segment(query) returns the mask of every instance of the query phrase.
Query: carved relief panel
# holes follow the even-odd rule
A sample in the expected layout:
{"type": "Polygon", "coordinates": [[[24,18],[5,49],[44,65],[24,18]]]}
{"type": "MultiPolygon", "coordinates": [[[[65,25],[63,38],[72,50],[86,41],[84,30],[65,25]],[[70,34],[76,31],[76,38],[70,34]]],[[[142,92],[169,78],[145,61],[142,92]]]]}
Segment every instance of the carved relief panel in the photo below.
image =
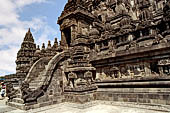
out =
{"type": "Polygon", "coordinates": [[[89,23],[88,23],[83,20],[79,20],[78,22],[78,26],[77,30],[78,28],[78,33],[82,35],[87,36],[89,35],[89,31],[90,27],[89,23]]]}

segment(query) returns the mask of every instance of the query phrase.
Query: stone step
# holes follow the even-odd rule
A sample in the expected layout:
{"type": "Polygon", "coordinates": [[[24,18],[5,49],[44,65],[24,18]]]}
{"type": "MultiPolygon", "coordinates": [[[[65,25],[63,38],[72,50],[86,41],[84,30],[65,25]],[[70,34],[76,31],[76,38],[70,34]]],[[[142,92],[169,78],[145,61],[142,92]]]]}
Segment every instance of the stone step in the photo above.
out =
{"type": "Polygon", "coordinates": [[[40,72],[39,71],[39,76],[38,76],[39,78],[42,74],[43,76],[44,71],[40,72]]]}
{"type": "Polygon", "coordinates": [[[41,71],[43,72],[39,72],[39,73],[29,84],[29,88],[32,90],[34,90],[40,86],[40,83],[41,85],[44,81],[45,80],[45,76],[43,76],[43,75],[45,71],[41,71]]]}
{"type": "Polygon", "coordinates": [[[39,84],[41,82],[45,82],[41,80],[35,80],[33,81],[28,84],[37,83],[39,84]]]}
{"type": "Polygon", "coordinates": [[[39,77],[33,79],[30,83],[35,82],[40,82],[44,81],[45,77],[44,77],[40,75],[39,76],[39,77]]]}
{"type": "Polygon", "coordinates": [[[29,85],[30,89],[32,87],[37,87],[42,83],[44,82],[33,82],[35,83],[30,83],[29,85]]]}
{"type": "Polygon", "coordinates": [[[49,68],[48,67],[48,63],[46,66],[45,64],[45,69],[49,68]]]}
{"type": "Polygon", "coordinates": [[[21,94],[17,94],[16,97],[17,98],[21,98],[22,95],[21,94]]]}
{"type": "Polygon", "coordinates": [[[30,88],[32,91],[37,89],[34,87],[30,87],[30,88]]]}
{"type": "Polygon", "coordinates": [[[36,77],[30,82],[35,81],[40,81],[42,79],[42,75],[40,75],[36,77]]]}
{"type": "Polygon", "coordinates": [[[33,81],[29,83],[29,85],[36,84],[40,84],[44,82],[45,81],[33,81]]]}
{"type": "Polygon", "coordinates": [[[28,84],[35,83],[39,83],[44,81],[41,80],[35,80],[31,82],[28,84]]]}
{"type": "Polygon", "coordinates": [[[33,81],[37,81],[41,80],[45,71],[42,71],[38,73],[37,72],[36,77],[35,75],[31,82],[33,81]]]}
{"type": "Polygon", "coordinates": [[[12,99],[12,102],[21,103],[19,104],[24,104],[24,100],[20,98],[16,98],[12,99]]]}
{"type": "Polygon", "coordinates": [[[25,110],[25,104],[18,103],[14,102],[7,102],[7,105],[13,107],[20,109],[25,110]]]}

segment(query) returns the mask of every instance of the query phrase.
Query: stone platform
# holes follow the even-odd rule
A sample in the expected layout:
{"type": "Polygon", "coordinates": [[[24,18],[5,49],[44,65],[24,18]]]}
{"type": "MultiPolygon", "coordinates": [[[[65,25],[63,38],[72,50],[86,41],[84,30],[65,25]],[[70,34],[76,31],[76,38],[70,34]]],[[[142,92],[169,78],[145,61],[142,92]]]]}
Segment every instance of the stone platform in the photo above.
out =
{"type": "Polygon", "coordinates": [[[160,86],[166,85],[169,86],[169,80],[165,81],[155,81],[149,82],[145,81],[141,82],[130,81],[122,82],[121,81],[115,82],[103,82],[97,83],[98,87],[99,88],[95,91],[85,92],[65,92],[61,94],[63,95],[57,96],[52,96],[50,100],[46,98],[42,99],[41,103],[28,103],[24,104],[23,100],[21,99],[20,95],[19,95],[10,102],[7,102],[7,105],[20,109],[25,110],[35,109],[49,105],[53,105],[62,103],[66,102],[73,103],[84,104],[95,101],[110,101],[114,103],[117,102],[127,103],[128,102],[135,103],[144,104],[148,106],[170,106],[170,96],[169,91],[170,93],[170,88],[167,87],[163,88],[162,87],[158,88],[151,87],[151,86],[154,82],[155,85],[162,83],[160,86]],[[119,87],[121,86],[127,86],[125,87],[119,87]]]}

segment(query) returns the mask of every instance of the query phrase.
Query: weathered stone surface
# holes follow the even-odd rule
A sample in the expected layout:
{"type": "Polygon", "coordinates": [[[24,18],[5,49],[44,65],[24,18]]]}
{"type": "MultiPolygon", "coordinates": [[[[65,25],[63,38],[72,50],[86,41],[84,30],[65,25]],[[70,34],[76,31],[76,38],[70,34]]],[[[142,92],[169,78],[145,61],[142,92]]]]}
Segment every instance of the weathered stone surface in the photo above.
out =
{"type": "Polygon", "coordinates": [[[138,1],[120,0],[116,1],[112,0],[69,0],[65,6],[64,10],[58,20],[61,32],[61,41],[59,45],[56,38],[52,47],[50,40],[46,48],[44,42],[42,45],[42,49],[36,47],[30,28],[26,35],[18,53],[16,62],[17,66],[17,71],[16,75],[22,77],[23,81],[27,83],[26,87],[20,87],[22,95],[17,94],[15,98],[11,100],[12,104],[9,101],[9,105],[18,107],[22,109],[30,109],[63,102],[85,103],[95,100],[100,100],[115,101],[137,103],[158,104],[169,105],[170,97],[169,93],[170,81],[170,37],[170,20],[169,16],[170,8],[169,1],[161,0],[154,1],[148,0],[136,0],[138,1]],[[24,102],[20,99],[17,98],[23,98],[24,102]]]}

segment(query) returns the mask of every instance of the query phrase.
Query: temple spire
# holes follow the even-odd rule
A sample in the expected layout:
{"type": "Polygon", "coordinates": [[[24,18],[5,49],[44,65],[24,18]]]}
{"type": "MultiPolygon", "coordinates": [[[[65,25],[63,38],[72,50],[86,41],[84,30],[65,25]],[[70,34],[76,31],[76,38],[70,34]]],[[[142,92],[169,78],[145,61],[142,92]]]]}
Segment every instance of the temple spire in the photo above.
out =
{"type": "Polygon", "coordinates": [[[29,27],[28,32],[31,32],[29,27]]]}
{"type": "Polygon", "coordinates": [[[17,54],[17,58],[16,63],[17,67],[16,72],[17,76],[19,79],[24,80],[29,71],[29,70],[31,67],[31,65],[33,65],[35,59],[34,58],[34,54],[36,50],[36,43],[35,45],[34,40],[32,34],[30,30],[30,29],[29,27],[28,31],[25,36],[24,39],[23,44],[22,42],[21,47],[17,54]]]}
{"type": "Polygon", "coordinates": [[[31,32],[30,28],[29,27],[28,31],[25,36],[24,41],[25,43],[25,41],[30,42],[34,42],[34,39],[31,32]]]}

